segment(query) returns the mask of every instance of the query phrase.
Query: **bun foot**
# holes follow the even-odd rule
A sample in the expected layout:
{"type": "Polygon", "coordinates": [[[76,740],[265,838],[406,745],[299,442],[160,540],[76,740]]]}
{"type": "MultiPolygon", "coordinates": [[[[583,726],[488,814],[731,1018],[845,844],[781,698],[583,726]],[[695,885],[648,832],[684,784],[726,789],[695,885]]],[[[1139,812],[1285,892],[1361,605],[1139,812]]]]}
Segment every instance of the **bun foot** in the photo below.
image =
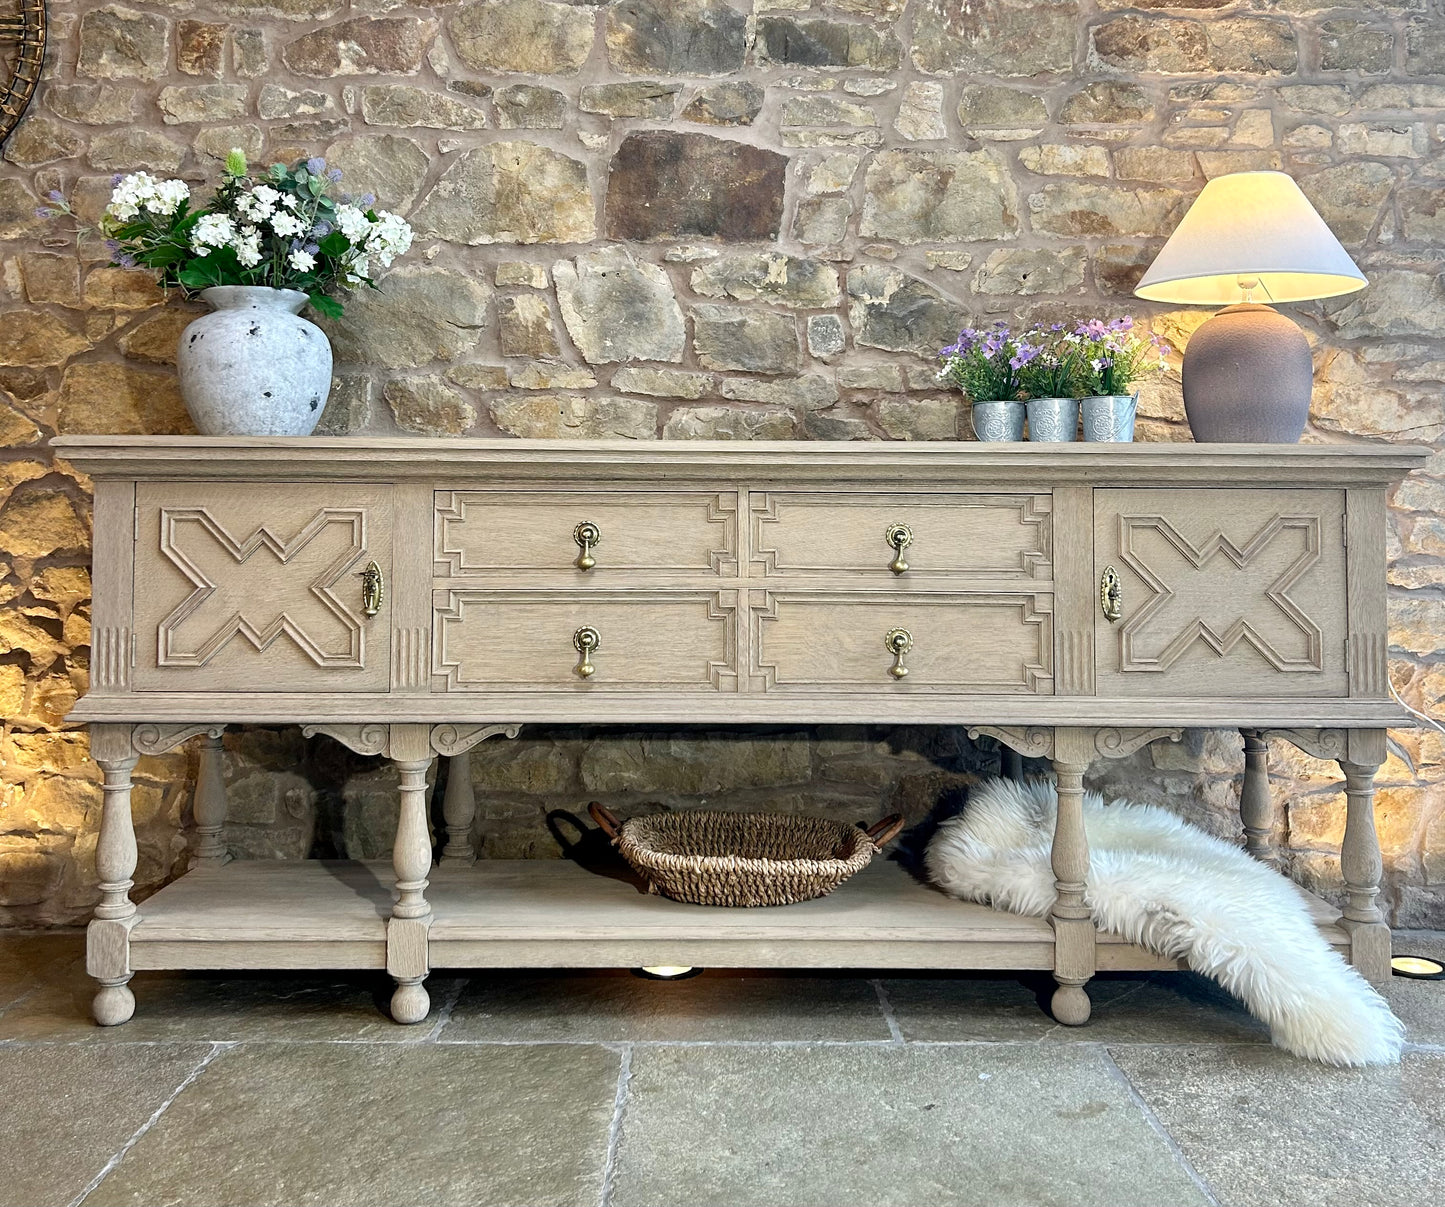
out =
{"type": "Polygon", "coordinates": [[[125,1023],[132,1018],[135,1008],[134,994],[126,983],[107,985],[101,987],[93,999],[92,1011],[95,1021],[102,1026],[112,1026],[125,1023]]]}
{"type": "Polygon", "coordinates": [[[1069,985],[1059,985],[1052,996],[1051,1005],[1051,1013],[1058,1023],[1070,1026],[1079,1026],[1087,1022],[1091,1013],[1091,1002],[1083,986],[1069,985]]]}
{"type": "Polygon", "coordinates": [[[410,982],[399,982],[391,1000],[390,1010],[394,1021],[400,1024],[414,1024],[426,1021],[430,1008],[429,996],[420,979],[410,982]]]}

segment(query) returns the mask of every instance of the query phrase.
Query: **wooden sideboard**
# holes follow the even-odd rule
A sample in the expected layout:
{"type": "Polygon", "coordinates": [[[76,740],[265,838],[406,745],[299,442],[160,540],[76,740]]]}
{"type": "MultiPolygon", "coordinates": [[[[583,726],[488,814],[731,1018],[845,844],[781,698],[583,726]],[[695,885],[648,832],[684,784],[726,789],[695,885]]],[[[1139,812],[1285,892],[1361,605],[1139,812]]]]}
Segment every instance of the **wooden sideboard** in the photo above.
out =
{"type": "Polygon", "coordinates": [[[1089,856],[1081,809],[1082,780],[1092,760],[1124,756],[1190,726],[1240,728],[1246,757],[1240,804],[1248,849],[1273,863],[1266,740],[1277,736],[1341,766],[1347,788],[1343,915],[1311,898],[1324,934],[1374,980],[1388,975],[1389,933],[1376,902],[1381,865],[1373,818],[1373,775],[1385,756],[1385,727],[1410,722],[1388,691],[1385,563],[1387,490],[1428,452],[1395,446],[881,444],[64,437],[56,451],[96,481],[91,689],[76,708],[105,779],[96,861],[102,895],[87,939],[97,1021],[114,1025],[133,1014],[132,972],[160,968],[385,968],[396,981],[392,1016],[409,1024],[427,1017],[429,968],[648,965],[1052,969],[1058,1020],[1084,1023],[1094,971],[1176,966],[1093,928],[1084,901],[1089,856]],[[1059,897],[1049,920],[1022,918],[947,899],[882,862],[825,899],[770,910],[724,910],[675,904],[562,860],[473,861],[469,794],[449,792],[436,862],[425,778],[438,754],[462,760],[476,743],[536,724],[900,723],[961,725],[1054,766],[1060,794],[1052,857],[1059,897]],[[398,764],[401,796],[392,863],[228,861],[220,737],[226,724],[295,724],[398,764]],[[138,907],[128,897],[136,862],[129,775],[138,758],[201,738],[193,869],[138,907]]]}

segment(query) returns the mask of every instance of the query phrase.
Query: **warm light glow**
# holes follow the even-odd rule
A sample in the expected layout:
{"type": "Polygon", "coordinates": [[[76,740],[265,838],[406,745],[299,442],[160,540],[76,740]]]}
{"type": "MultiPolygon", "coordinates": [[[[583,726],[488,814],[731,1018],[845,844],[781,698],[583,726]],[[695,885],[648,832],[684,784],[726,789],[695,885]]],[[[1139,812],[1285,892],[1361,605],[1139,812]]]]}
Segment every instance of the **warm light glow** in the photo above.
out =
{"type": "Polygon", "coordinates": [[[1280,171],[1255,171],[1220,176],[1208,182],[1136,288],[1136,296],[1153,301],[1200,305],[1225,305],[1249,300],[1265,304],[1331,297],[1362,289],[1368,282],[1292,178],[1280,171]]]}
{"type": "Polygon", "coordinates": [[[659,979],[673,979],[681,977],[693,971],[692,966],[644,966],[641,971],[659,979]]]}
{"type": "Polygon", "coordinates": [[[1420,979],[1445,979],[1445,964],[1425,957],[1403,955],[1393,957],[1391,961],[1392,971],[1400,975],[1420,979]]]}

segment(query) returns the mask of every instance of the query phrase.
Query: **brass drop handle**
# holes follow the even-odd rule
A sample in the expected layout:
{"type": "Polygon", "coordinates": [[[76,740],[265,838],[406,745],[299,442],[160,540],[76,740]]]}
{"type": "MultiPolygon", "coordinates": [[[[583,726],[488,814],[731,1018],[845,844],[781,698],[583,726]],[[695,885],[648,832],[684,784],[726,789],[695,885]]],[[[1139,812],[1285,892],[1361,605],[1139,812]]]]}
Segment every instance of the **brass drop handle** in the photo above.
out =
{"type": "Polygon", "coordinates": [[[385,597],[385,591],[383,571],[373,558],[359,575],[361,579],[362,611],[365,616],[372,617],[377,616],[385,597]]]}
{"type": "Polygon", "coordinates": [[[1111,565],[1105,567],[1101,576],[1099,589],[1101,609],[1106,619],[1111,623],[1117,623],[1122,617],[1122,581],[1116,568],[1111,565]]]}
{"type": "Polygon", "coordinates": [[[575,526],[573,534],[575,542],[582,550],[574,563],[579,570],[590,571],[596,563],[591,551],[600,543],[601,537],[599,526],[589,521],[582,521],[575,526]]]}
{"type": "Polygon", "coordinates": [[[896,628],[891,630],[885,635],[884,642],[885,648],[894,655],[895,662],[888,671],[894,678],[900,680],[907,676],[909,672],[903,661],[904,655],[912,649],[913,639],[908,629],[896,628]]]}
{"type": "Polygon", "coordinates": [[[574,632],[573,645],[581,656],[579,663],[575,669],[580,678],[587,679],[594,675],[596,669],[591,660],[591,653],[600,648],[600,635],[597,630],[589,626],[584,626],[574,632]]]}
{"type": "Polygon", "coordinates": [[[901,575],[909,569],[909,563],[903,558],[902,551],[912,545],[913,535],[910,528],[906,524],[896,523],[889,526],[885,532],[885,539],[888,545],[895,550],[895,557],[888,567],[895,575],[901,575]]]}

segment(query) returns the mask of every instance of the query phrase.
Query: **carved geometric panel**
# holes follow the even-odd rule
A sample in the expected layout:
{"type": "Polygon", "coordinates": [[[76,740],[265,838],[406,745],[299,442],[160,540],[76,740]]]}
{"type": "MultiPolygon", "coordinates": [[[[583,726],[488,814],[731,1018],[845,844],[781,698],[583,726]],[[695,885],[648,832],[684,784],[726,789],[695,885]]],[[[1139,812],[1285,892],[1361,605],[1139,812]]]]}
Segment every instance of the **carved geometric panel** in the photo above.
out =
{"type": "Polygon", "coordinates": [[[738,685],[737,592],[660,588],[640,594],[606,588],[575,592],[454,588],[434,592],[433,690],[450,693],[623,692],[735,692],[738,685]],[[595,673],[585,678],[576,671],[583,658],[574,644],[574,635],[585,626],[596,631],[601,643],[588,655],[595,673]]]}
{"type": "Polygon", "coordinates": [[[848,492],[753,491],[749,498],[752,576],[827,577],[862,575],[905,586],[923,577],[1026,579],[1047,582],[1052,576],[1052,498],[1048,495],[931,494],[848,492]],[[897,553],[885,536],[893,524],[906,524],[913,538],[901,554],[910,568],[898,576],[889,568],[897,553]]]}
{"type": "Polygon", "coordinates": [[[360,690],[385,687],[389,670],[385,591],[380,615],[370,618],[363,614],[359,573],[370,559],[389,573],[391,513],[388,487],[339,491],[303,486],[260,487],[227,485],[203,491],[191,484],[140,489],[137,552],[137,626],[147,655],[136,677],[141,690],[163,685],[179,690],[360,690]]]}
{"type": "Polygon", "coordinates": [[[1343,498],[1339,491],[1101,491],[1096,494],[1096,568],[1111,565],[1121,574],[1123,617],[1113,624],[1099,616],[1096,628],[1102,686],[1107,677],[1115,690],[1131,680],[1127,694],[1240,694],[1260,690],[1289,694],[1343,695],[1345,586],[1341,521],[1343,498]]]}
{"type": "Polygon", "coordinates": [[[737,576],[737,494],[662,490],[610,491],[562,490],[533,491],[514,489],[436,491],[435,536],[435,575],[447,578],[509,575],[554,576],[570,583],[685,575],[737,576]],[[581,551],[573,532],[584,521],[596,526],[602,538],[589,552],[596,564],[585,573],[575,565],[581,551]]]}
{"type": "Polygon", "coordinates": [[[1053,598],[1049,593],[927,593],[897,599],[882,593],[750,590],[748,691],[778,692],[1052,694],[1053,598]],[[895,656],[885,644],[884,637],[895,628],[907,631],[912,644],[902,657],[906,676],[893,676],[895,656]]]}

